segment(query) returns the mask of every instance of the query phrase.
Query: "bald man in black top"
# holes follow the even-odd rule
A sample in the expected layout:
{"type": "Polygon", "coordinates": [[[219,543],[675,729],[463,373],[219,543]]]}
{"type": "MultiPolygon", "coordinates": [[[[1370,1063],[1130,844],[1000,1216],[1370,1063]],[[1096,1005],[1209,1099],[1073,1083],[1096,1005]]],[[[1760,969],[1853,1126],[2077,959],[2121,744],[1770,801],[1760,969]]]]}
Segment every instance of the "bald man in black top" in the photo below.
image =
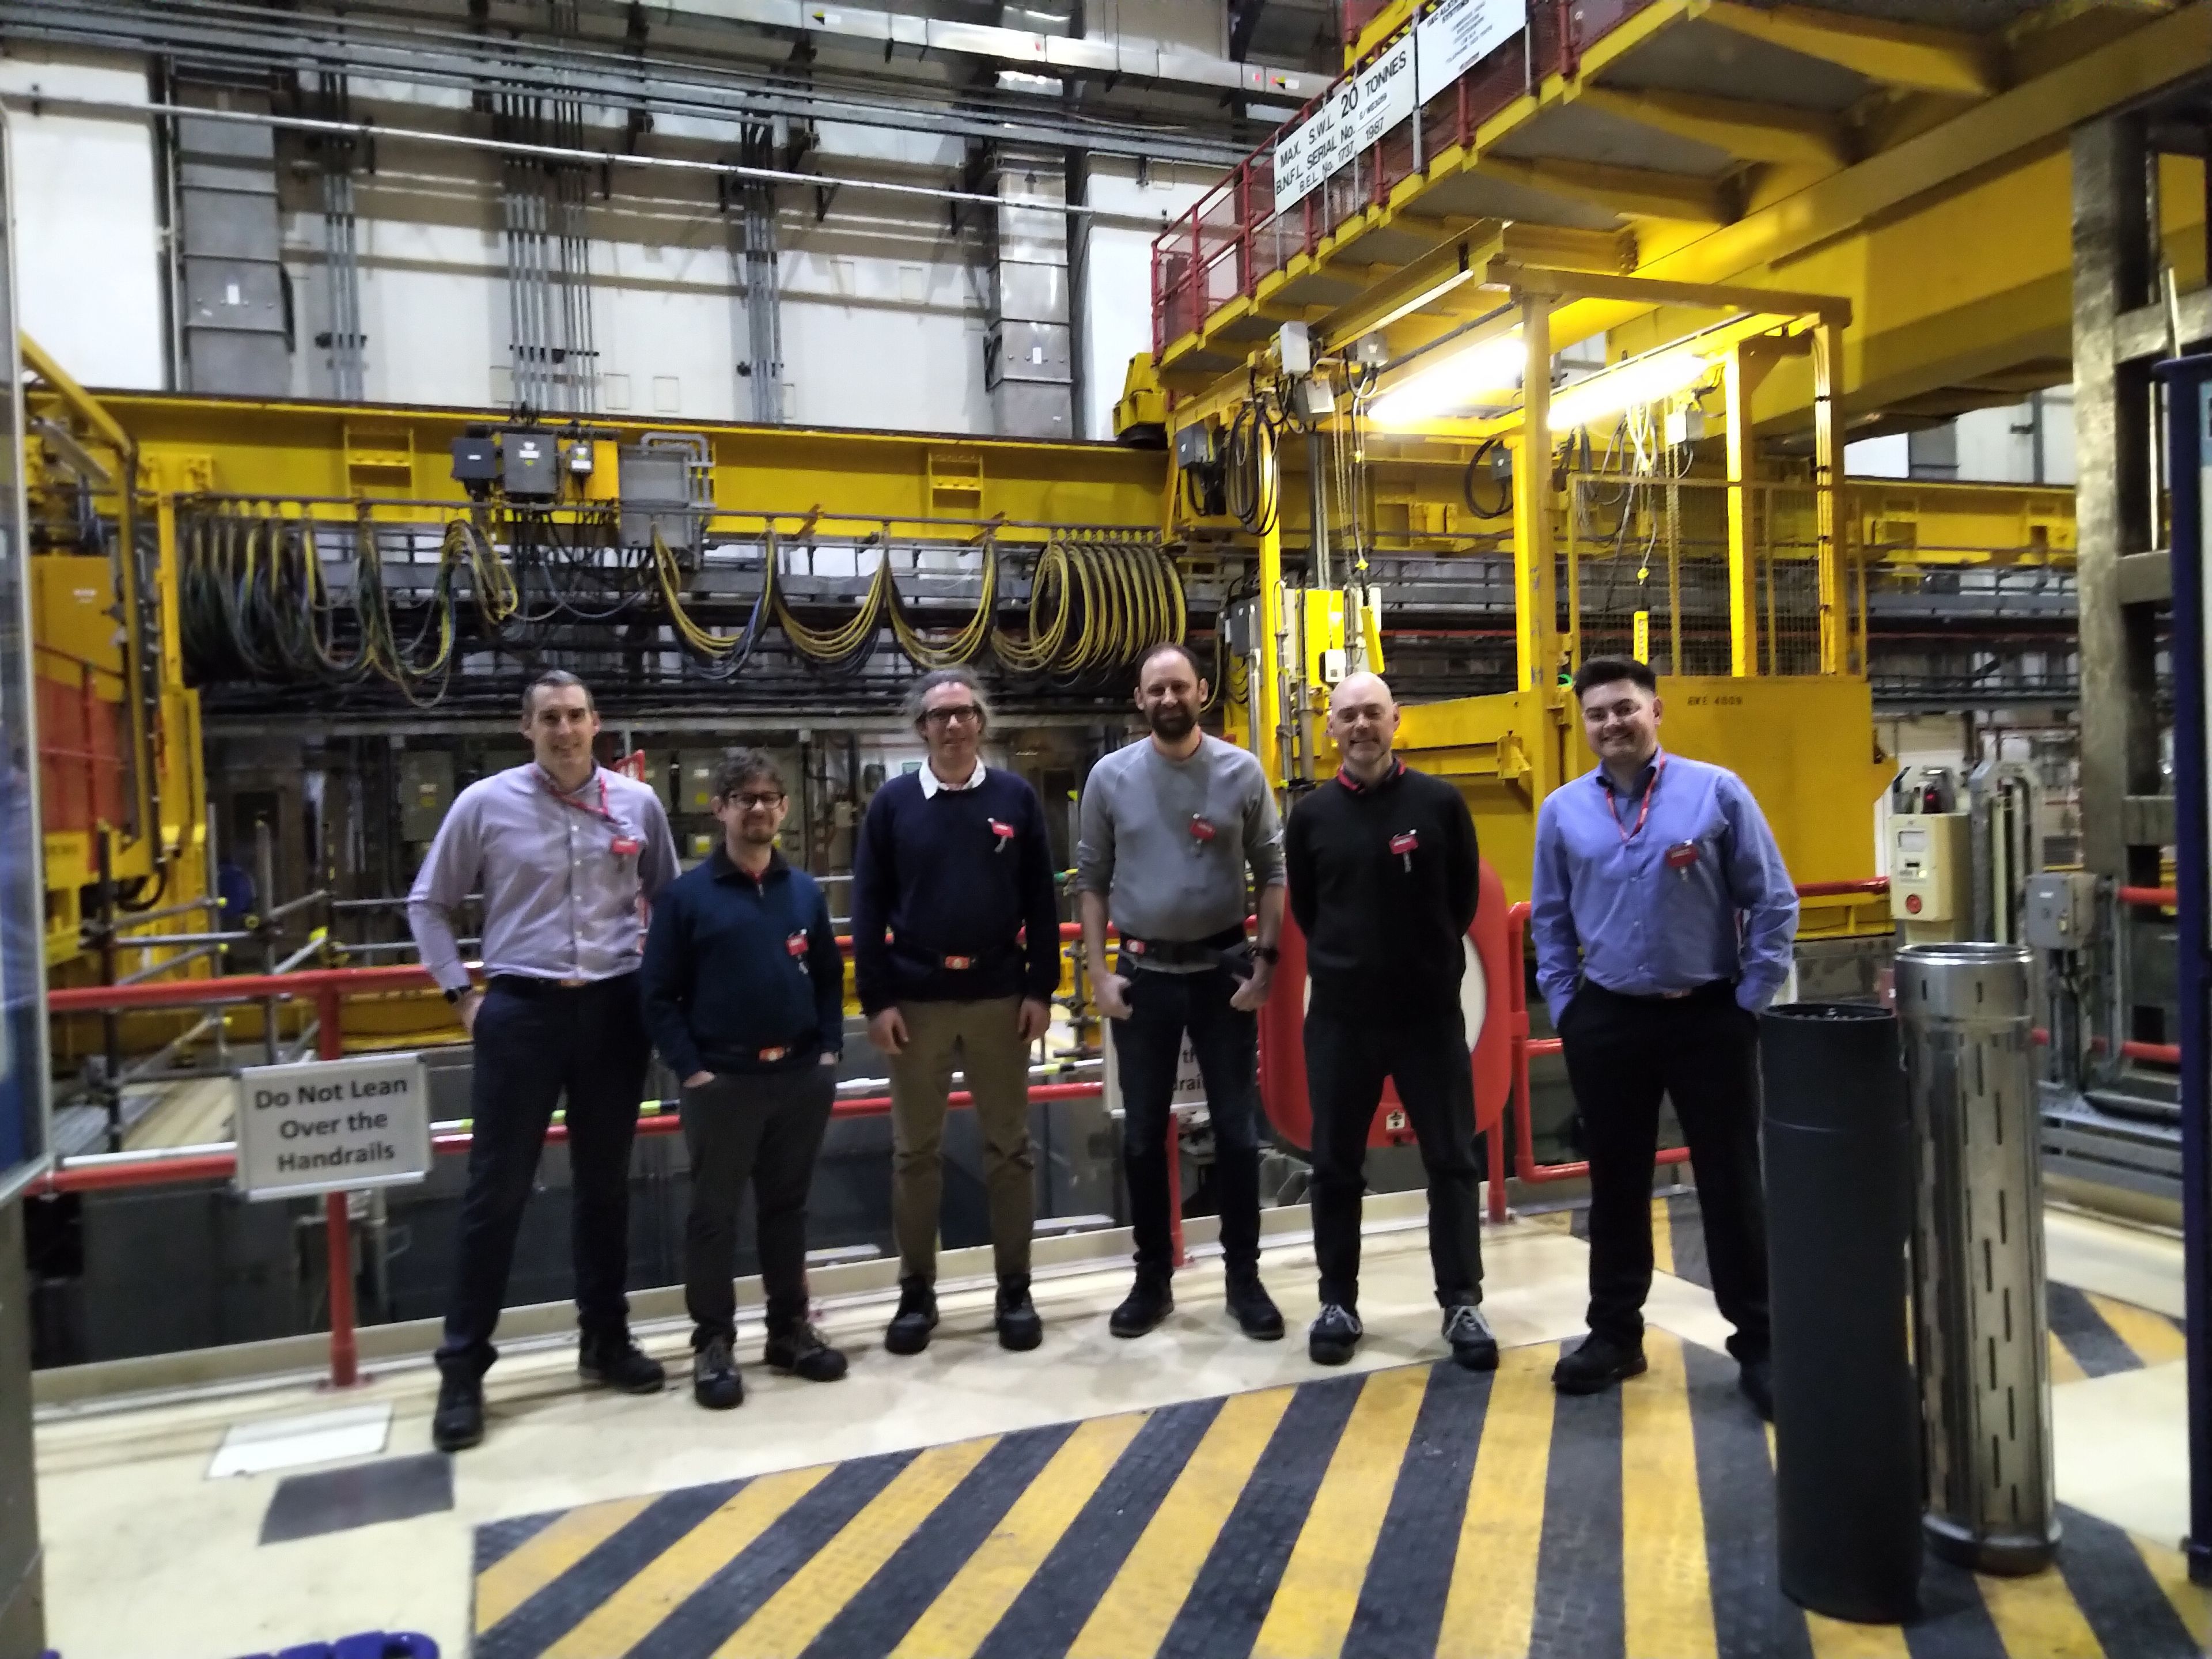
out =
{"type": "Polygon", "coordinates": [[[1356,1310],[1365,1146],[1386,1076],[1394,1082],[1422,1153],[1429,1180],[1430,1245],[1444,1331],[1457,1363],[1477,1370],[1495,1368],[1498,1347],[1480,1309],[1482,1276],[1472,1073],[1460,998],[1467,933],[1476,912],[1480,865],[1475,834],[1466,802],[1451,785],[1407,769],[1392,752],[1400,714],[1385,682],[1364,672],[1342,681],[1333,696],[1328,725],[1343,763],[1336,778],[1311,793],[1290,816],[1285,838],[1290,906],[1305,938],[1311,999],[1304,1030],[1312,1121],[1313,1213],[1322,1307],[1309,1334],[1309,1354],[1317,1364],[1345,1364],[1364,1334],[1356,1310]]]}

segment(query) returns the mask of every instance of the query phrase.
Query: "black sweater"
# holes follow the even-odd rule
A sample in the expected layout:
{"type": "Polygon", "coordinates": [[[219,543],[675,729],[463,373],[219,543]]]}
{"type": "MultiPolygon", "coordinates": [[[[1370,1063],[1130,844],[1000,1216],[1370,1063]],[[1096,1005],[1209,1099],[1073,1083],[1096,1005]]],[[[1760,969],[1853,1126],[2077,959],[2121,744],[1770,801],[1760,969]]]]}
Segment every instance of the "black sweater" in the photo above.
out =
{"type": "Polygon", "coordinates": [[[793,868],[776,853],[757,881],[734,864],[720,846],[708,860],[672,883],[654,901],[641,973],[641,1004],[655,1046],[679,1079],[703,1069],[723,1074],[786,1070],[816,1064],[823,1052],[838,1053],[842,1044],[843,964],[823,895],[811,874],[793,868]]]}
{"type": "Polygon", "coordinates": [[[1480,890],[1476,833],[1465,800],[1451,784],[1401,767],[1373,787],[1351,787],[1341,775],[1310,793],[1290,815],[1285,836],[1290,907],[1306,940],[1314,1012],[1392,1019],[1431,1017],[1457,1009],[1465,961],[1463,940],[1474,915],[1480,890]]]}
{"type": "Polygon", "coordinates": [[[916,774],[893,777],[875,793],[866,811],[855,852],[852,921],[856,993],[867,1015],[903,1001],[972,1001],[1013,995],[1048,1000],[1060,981],[1059,911],[1044,813],[1035,791],[1019,775],[990,767],[975,787],[925,795],[916,774]]]}

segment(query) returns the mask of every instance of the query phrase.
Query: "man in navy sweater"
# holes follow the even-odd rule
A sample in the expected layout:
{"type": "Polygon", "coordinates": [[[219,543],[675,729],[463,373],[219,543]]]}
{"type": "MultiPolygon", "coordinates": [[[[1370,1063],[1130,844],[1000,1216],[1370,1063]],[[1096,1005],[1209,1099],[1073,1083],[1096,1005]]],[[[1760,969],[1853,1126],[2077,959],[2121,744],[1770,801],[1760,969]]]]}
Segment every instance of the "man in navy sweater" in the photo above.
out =
{"type": "Polygon", "coordinates": [[[995,1327],[1003,1346],[1033,1349],[1042,1335],[1030,1291],[1034,1158],[1028,1127],[1029,1046],[1044,1035],[1060,975],[1059,915],[1043,811],[1033,788],[1015,773],[985,768],[978,751],[989,717],[978,682],[963,668],[924,675],[908,700],[915,729],[928,747],[924,768],[887,781],[870,800],[855,851],[852,921],[856,988],[874,1044],[890,1057],[894,1159],[893,1220],[901,1255],[902,1299],[884,1339],[892,1353],[921,1352],[938,1320],[933,1286],[941,1189],[941,1134],[955,1062],[964,1076],[981,1129],[998,1293],[995,1327]]]}
{"type": "Polygon", "coordinates": [[[788,866],[775,846],[788,806],[784,782],[772,761],[756,750],[734,750],[722,757],[713,782],[713,808],[726,833],[712,856],[665,889],[653,908],[640,977],[644,1017],[656,1048],[684,1083],[680,1109],[691,1163],[691,1201],[686,1224],[686,1305],[694,1322],[694,1397],[710,1410],[734,1407],[744,1395],[733,1355],[737,1206],[748,1180],[756,1191],[760,1266],[767,1296],[767,1361],[772,1369],[823,1382],[843,1376],[847,1362],[810,1324],[805,1268],[806,1209],[812,1174],[832,1109],[842,1034],[843,964],[826,904],[814,878],[788,866]]]}

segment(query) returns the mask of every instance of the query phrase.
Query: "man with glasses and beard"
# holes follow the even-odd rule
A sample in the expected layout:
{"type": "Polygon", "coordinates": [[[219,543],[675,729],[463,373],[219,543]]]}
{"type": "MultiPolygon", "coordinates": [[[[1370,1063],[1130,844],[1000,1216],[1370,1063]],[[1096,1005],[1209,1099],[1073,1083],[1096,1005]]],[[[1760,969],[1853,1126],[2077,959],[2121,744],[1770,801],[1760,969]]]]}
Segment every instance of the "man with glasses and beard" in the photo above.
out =
{"type": "Polygon", "coordinates": [[[894,1157],[893,1222],[901,1256],[901,1301],[884,1337],[890,1352],[912,1355],[926,1348],[938,1318],[933,1285],[942,1184],[941,1139],[952,1073],[962,1071],[983,1139],[983,1164],[998,1286],[995,1326],[1002,1346],[1033,1349],[1042,1337],[1030,1286],[1034,1156],[1029,1129],[1029,1047],[1044,1035],[1060,972],[1058,902],[1044,814],[1035,791],[1016,773],[985,766],[978,751],[989,717],[979,684],[968,670],[951,667],[922,676],[908,698],[915,730],[928,748],[924,766],[886,782],[870,800],[855,848],[852,920],[856,987],[872,1043],[890,1057],[894,1157]]]}
{"type": "Polygon", "coordinates": [[[1279,819],[1262,768],[1250,752],[1201,732],[1196,721],[1208,690],[1194,655],[1180,644],[1161,644],[1140,661],[1136,700],[1151,736],[1105,757],[1091,769],[1082,796],[1077,876],[1085,948],[1099,1009],[1110,1021],[1125,1117],[1123,1153],[1137,1256],[1134,1285],[1109,1322],[1115,1336],[1137,1337],[1152,1329],[1171,1311],[1170,1170],[1166,1145],[1182,1046],[1187,1031],[1199,1063],[1216,1146],[1214,1164],[1229,1311],[1249,1337],[1279,1340],[1285,1322],[1259,1279],[1259,1115],[1255,1087],[1256,1012],[1268,996],[1285,905],[1279,819]],[[1257,893],[1257,939],[1247,944],[1247,868],[1257,893]],[[1109,970],[1105,937],[1109,916],[1121,939],[1117,971],[1109,970]]]}
{"type": "Polygon", "coordinates": [[[843,963],[825,900],[813,877],[788,865],[775,844],[789,807],[782,777],[768,756],[744,749],[726,754],[715,769],[711,804],[726,835],[709,859],[672,883],[654,907],[640,977],[645,1023],[663,1060],[682,1080],[681,1120],[690,1158],[691,1197],[685,1236],[685,1304],[694,1322],[694,1398],[709,1410],[739,1405],[744,1391],[733,1356],[738,1204],[746,1185],[754,1187],[761,1276],[767,1299],[766,1361],[772,1370],[823,1382],[843,1376],[847,1362],[810,1324],[805,1263],[808,1199],[815,1165],[830,1117],[843,1033],[843,963]]]}

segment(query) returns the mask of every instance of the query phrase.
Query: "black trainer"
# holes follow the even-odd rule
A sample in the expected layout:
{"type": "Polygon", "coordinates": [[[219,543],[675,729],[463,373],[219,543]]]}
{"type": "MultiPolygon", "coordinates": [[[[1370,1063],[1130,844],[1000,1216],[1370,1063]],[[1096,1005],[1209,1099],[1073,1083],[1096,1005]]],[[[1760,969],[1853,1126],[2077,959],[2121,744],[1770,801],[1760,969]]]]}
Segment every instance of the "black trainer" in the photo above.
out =
{"type": "Polygon", "coordinates": [[[939,1318],[933,1282],[921,1276],[910,1276],[901,1280],[901,1299],[897,1310],[886,1329],[884,1345],[893,1354],[911,1355],[921,1352],[927,1346],[939,1318]]]}
{"type": "Polygon", "coordinates": [[[695,1400],[701,1407],[712,1410],[727,1410],[738,1407],[744,1398],[743,1384],[729,1338],[716,1336],[694,1352],[692,1365],[692,1383],[695,1400]]]}
{"type": "Polygon", "coordinates": [[[794,1375],[811,1382],[832,1382],[844,1377],[848,1368],[845,1354],[828,1344],[811,1322],[802,1319],[788,1328],[770,1329],[763,1354],[769,1368],[780,1373],[794,1375]]]}
{"type": "Polygon", "coordinates": [[[1465,1302],[1446,1309],[1442,1329],[1451,1347],[1455,1361],[1464,1368],[1479,1371],[1494,1370],[1499,1364],[1499,1348],[1494,1335],[1478,1304],[1465,1302]]]}
{"type": "Polygon", "coordinates": [[[1763,1356],[1741,1362],[1739,1388],[1761,1419],[1771,1423],[1774,1417],[1771,1359],[1763,1356]]]}
{"type": "Polygon", "coordinates": [[[1309,1355],[1313,1363],[1327,1365],[1341,1365],[1350,1360],[1364,1331],[1354,1310],[1334,1304],[1324,1304],[1309,1331],[1309,1355]]]}
{"type": "Polygon", "coordinates": [[[1640,1342],[1632,1346],[1623,1346],[1594,1332],[1574,1349],[1563,1354],[1554,1369],[1553,1378],[1555,1389],[1562,1394],[1577,1395],[1600,1393],[1647,1370],[1647,1363],[1640,1342]]]}
{"type": "Polygon", "coordinates": [[[1139,1271],[1129,1292],[1109,1316],[1109,1330],[1115,1337],[1130,1339],[1143,1335],[1158,1327],[1174,1309],[1170,1282],[1166,1274],[1139,1271]]]}
{"type": "Polygon", "coordinates": [[[584,1340],[579,1348],[578,1372],[587,1383],[641,1395],[659,1393],[665,1386],[665,1367],[643,1352],[626,1332],[613,1337],[584,1340]]]}
{"type": "Polygon", "coordinates": [[[1279,1340],[1286,1333],[1283,1316],[1260,1279],[1256,1269],[1229,1270],[1225,1279],[1225,1306],[1244,1334],[1257,1340],[1279,1340]]]}
{"type": "Polygon", "coordinates": [[[1001,1275],[997,1295],[995,1324],[1000,1346],[1012,1351],[1027,1351],[1039,1346],[1042,1335],[1042,1320],[1033,1304],[1028,1275],[1001,1275]]]}
{"type": "Polygon", "coordinates": [[[449,1453],[472,1447],[481,1443],[485,1431],[482,1379],[448,1373],[442,1376],[432,1426],[434,1444],[438,1450],[449,1453]]]}

